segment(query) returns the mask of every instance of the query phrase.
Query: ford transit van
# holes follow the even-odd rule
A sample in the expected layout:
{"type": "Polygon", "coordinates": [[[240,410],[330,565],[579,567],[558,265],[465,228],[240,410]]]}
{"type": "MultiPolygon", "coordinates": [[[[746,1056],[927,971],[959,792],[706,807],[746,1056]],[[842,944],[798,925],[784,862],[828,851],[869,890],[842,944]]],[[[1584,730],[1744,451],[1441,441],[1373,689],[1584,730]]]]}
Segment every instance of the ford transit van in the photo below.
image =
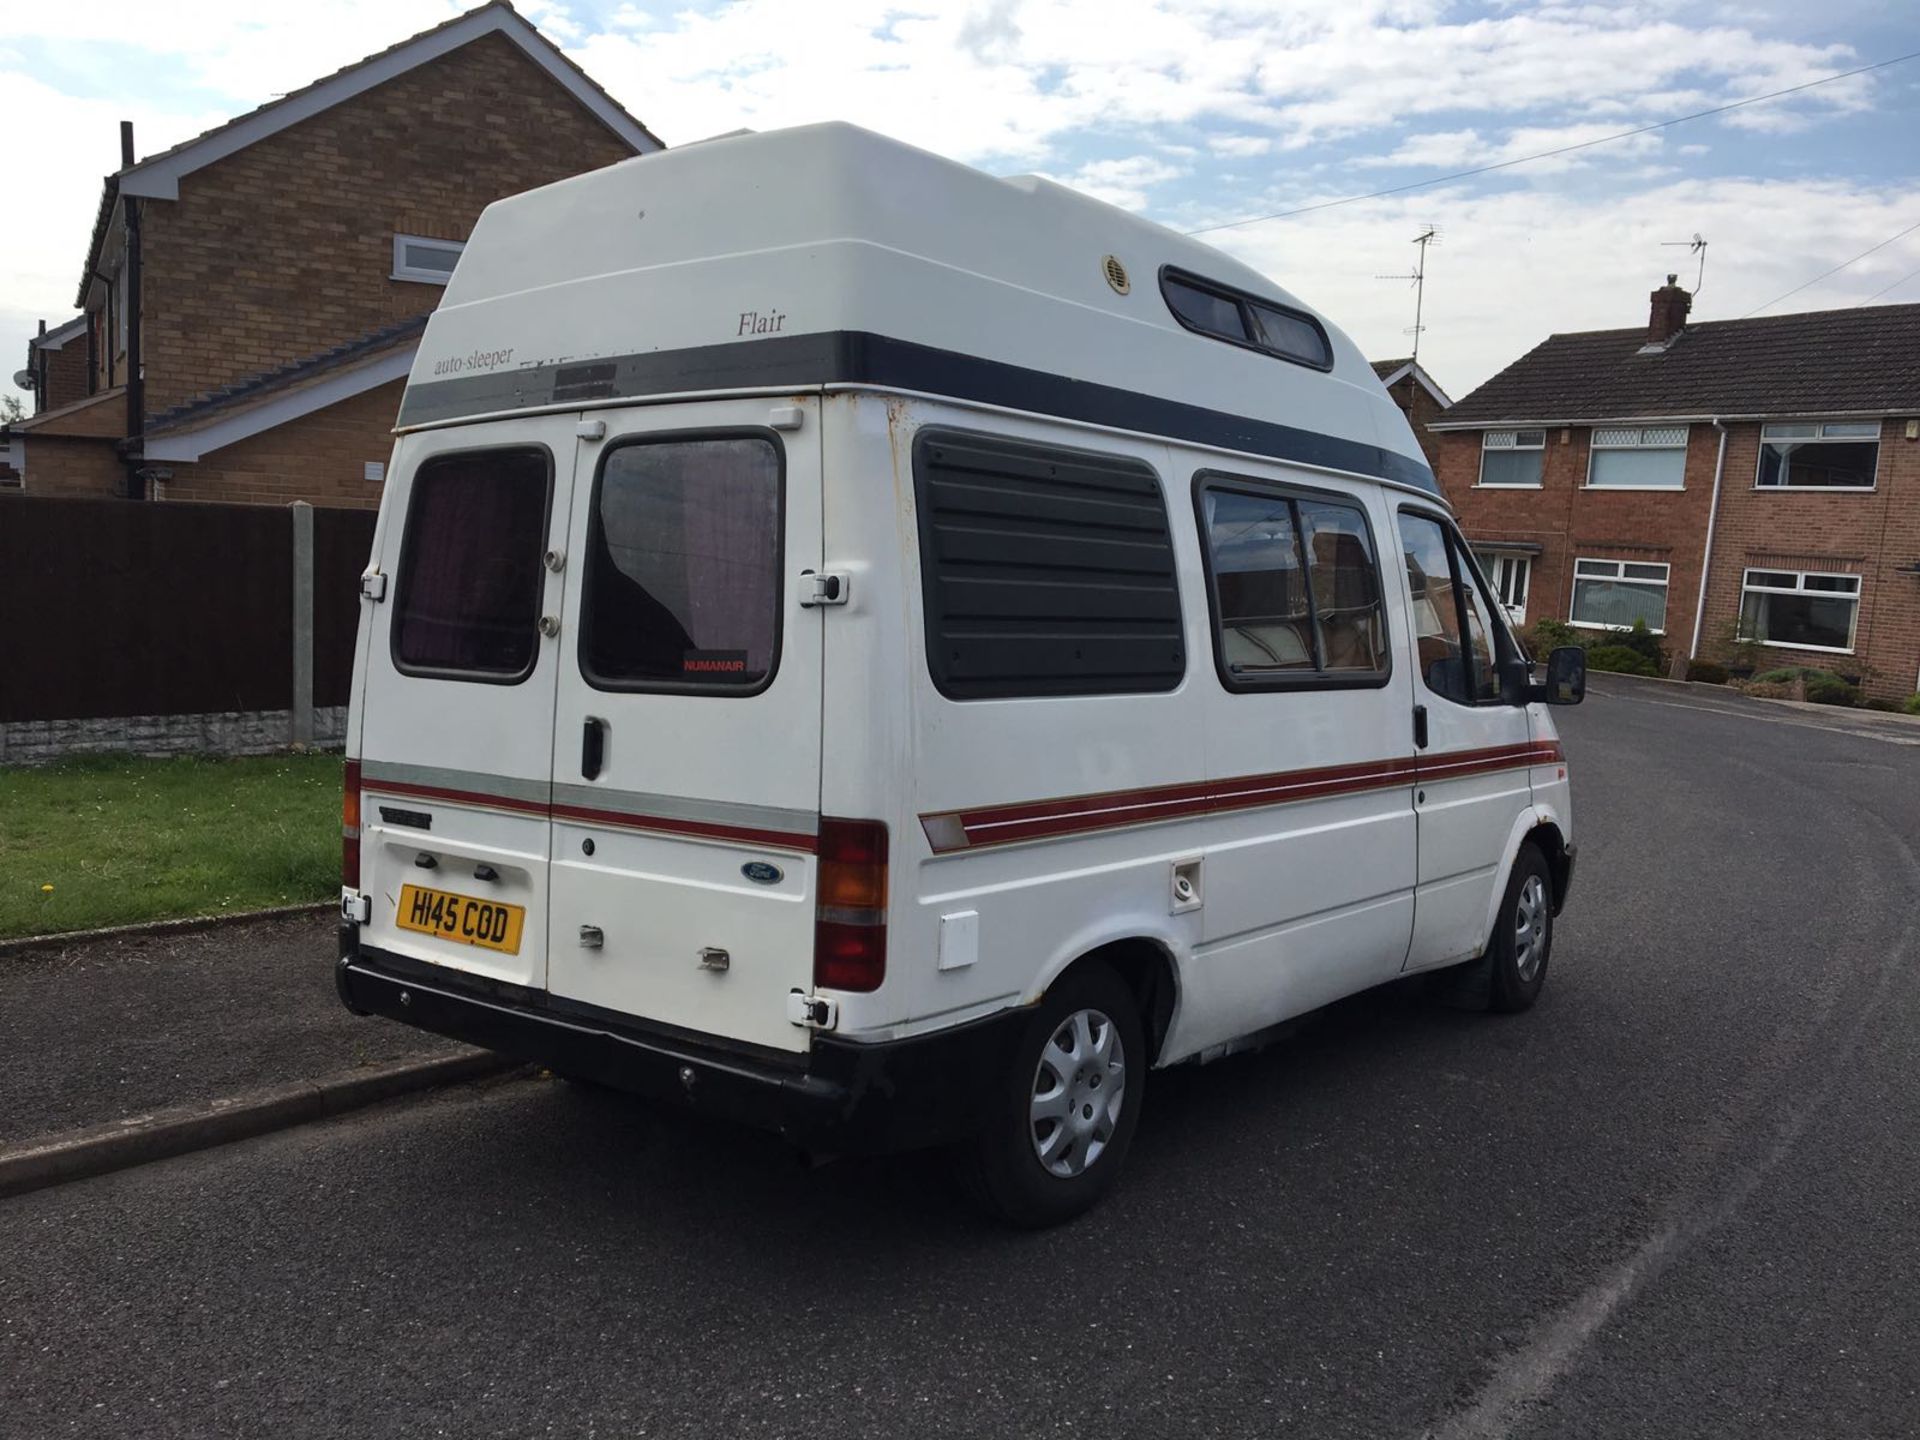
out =
{"type": "Polygon", "coordinates": [[[1406,422],[1351,341],[1309,305],[1216,250],[1042,179],[995,179],[849,126],[823,125],[667,150],[492,204],[482,216],[417,350],[363,590],[349,730],[339,991],[346,1005],[546,1064],[559,1073],[775,1130],[820,1153],[949,1145],[982,1200],[1017,1224],[1054,1223],[1090,1206],[1122,1166],[1154,1069],[1223,1054],[1296,1015],[1408,974],[1454,967],[1491,1010],[1522,1011],[1540,991],[1575,860],[1567,765],[1546,707],[1581,698],[1579,651],[1557,652],[1537,676],[1449,514],[1406,422]]]}

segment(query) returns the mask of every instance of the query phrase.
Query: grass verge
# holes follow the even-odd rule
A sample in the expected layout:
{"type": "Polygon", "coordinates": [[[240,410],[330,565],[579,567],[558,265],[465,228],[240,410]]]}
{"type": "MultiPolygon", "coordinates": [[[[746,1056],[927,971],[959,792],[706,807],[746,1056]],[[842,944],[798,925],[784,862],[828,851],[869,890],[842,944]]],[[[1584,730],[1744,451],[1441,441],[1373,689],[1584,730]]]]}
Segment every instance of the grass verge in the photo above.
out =
{"type": "Polygon", "coordinates": [[[41,768],[0,768],[0,937],[13,937],[324,900],[338,891],[341,758],[335,754],[288,755],[233,759],[197,758],[78,757],[41,768]]]}

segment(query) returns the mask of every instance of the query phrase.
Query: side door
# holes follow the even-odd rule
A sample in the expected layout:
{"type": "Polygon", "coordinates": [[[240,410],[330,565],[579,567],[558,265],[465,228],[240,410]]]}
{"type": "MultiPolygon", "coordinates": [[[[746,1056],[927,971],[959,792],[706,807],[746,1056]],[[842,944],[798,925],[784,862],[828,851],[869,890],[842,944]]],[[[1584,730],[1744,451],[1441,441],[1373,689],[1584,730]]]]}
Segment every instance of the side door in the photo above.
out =
{"type": "Polygon", "coordinates": [[[548,552],[564,542],[574,467],[576,415],[480,424],[407,436],[398,448],[376,567],[387,585],[368,628],[360,741],[360,888],[371,900],[361,942],[383,951],[535,989],[546,985],[548,868],[553,706],[564,653],[552,635],[564,612],[562,579],[545,563],[548,552]]]}
{"type": "Polygon", "coordinates": [[[567,1002],[748,1044],[804,1051],[809,1033],[789,1019],[789,991],[811,989],[822,723],[822,610],[802,604],[800,575],[822,563],[819,402],[806,397],[770,412],[767,400],[710,401],[598,412],[606,437],[583,445],[566,548],[570,634],[563,648],[551,749],[554,813],[549,990],[555,1004],[567,1002]]]}
{"type": "Polygon", "coordinates": [[[1318,479],[1298,484],[1215,472],[1198,476],[1195,492],[1201,553],[1205,565],[1215,677],[1202,673],[1209,785],[1216,814],[1205,859],[1202,972],[1209,987],[1231,986],[1235,1034],[1396,976],[1404,964],[1412,926],[1415,837],[1407,727],[1412,682],[1394,658],[1383,586],[1395,583],[1396,543],[1362,493],[1333,488],[1318,479]]]}
{"type": "Polygon", "coordinates": [[[1415,664],[1415,811],[1418,817],[1418,857],[1413,940],[1407,966],[1415,969],[1479,955],[1487,940],[1487,922],[1515,819],[1530,806],[1530,721],[1525,706],[1503,701],[1500,665],[1518,652],[1458,530],[1435,511],[1404,505],[1397,514],[1415,664]]]}

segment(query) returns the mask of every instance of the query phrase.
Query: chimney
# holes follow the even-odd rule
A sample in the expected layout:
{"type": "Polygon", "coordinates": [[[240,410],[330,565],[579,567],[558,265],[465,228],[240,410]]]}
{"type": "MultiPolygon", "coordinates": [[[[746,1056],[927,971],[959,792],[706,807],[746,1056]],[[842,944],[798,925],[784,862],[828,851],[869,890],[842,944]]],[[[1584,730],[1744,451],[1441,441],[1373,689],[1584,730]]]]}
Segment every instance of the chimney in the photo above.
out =
{"type": "Polygon", "coordinates": [[[1692,295],[1676,284],[1676,274],[1669,274],[1663,287],[1650,293],[1649,346],[1664,346],[1684,328],[1691,304],[1692,295]]]}
{"type": "Polygon", "coordinates": [[[121,120],[120,128],[121,170],[130,169],[135,162],[133,122],[126,120],[121,120]]]}

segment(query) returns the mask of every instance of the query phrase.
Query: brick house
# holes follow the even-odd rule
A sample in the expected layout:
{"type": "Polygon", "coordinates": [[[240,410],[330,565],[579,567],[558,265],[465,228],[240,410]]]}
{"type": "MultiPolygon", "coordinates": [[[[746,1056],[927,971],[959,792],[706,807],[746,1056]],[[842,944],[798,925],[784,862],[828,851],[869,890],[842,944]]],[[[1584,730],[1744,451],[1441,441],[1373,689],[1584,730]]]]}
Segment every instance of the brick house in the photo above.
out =
{"type": "Polygon", "coordinates": [[[34,338],[27,348],[36,412],[0,434],[0,451],[25,493],[376,506],[400,393],[424,324],[479,213],[491,200],[659,149],[661,143],[503,0],[492,1],[184,143],[136,162],[129,125],[122,127],[122,169],[106,179],[76,299],[82,314],[34,338]]]}
{"type": "Polygon", "coordinates": [[[1415,359],[1409,357],[1369,362],[1391,397],[1407,417],[1429,466],[1437,473],[1440,439],[1429,428],[1453,402],[1415,359]]]}
{"type": "Polygon", "coordinates": [[[1920,305],[1895,305],[1689,324],[1690,295],[1670,277],[1652,296],[1648,327],[1553,335],[1430,424],[1441,451],[1434,470],[1511,615],[1526,624],[1547,615],[1598,630],[1645,620],[1676,658],[1723,658],[1736,634],[1759,643],[1770,664],[1815,666],[1862,679],[1869,693],[1895,697],[1920,689],[1920,305]]]}

